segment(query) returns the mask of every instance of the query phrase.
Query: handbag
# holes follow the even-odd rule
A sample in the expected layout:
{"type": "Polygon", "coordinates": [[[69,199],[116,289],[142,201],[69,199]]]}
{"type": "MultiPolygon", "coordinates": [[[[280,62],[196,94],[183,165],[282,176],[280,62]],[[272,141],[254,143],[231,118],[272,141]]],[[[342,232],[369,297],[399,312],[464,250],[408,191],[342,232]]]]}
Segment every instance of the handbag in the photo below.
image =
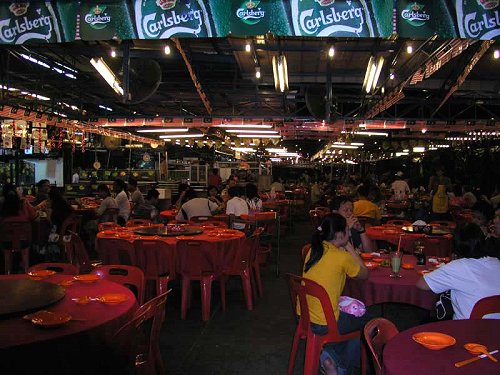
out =
{"type": "Polygon", "coordinates": [[[454,312],[451,299],[451,291],[449,290],[439,294],[439,297],[435,304],[436,318],[439,320],[449,320],[453,319],[454,312]]]}

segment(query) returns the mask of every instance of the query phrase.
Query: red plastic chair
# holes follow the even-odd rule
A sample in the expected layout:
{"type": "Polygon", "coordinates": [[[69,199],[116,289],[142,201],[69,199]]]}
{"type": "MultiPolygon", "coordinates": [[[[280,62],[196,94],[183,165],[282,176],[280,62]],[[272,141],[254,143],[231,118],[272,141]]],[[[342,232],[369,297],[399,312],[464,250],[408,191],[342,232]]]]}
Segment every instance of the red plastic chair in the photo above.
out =
{"type": "MultiPolygon", "coordinates": [[[[220,266],[222,260],[216,258],[219,254],[217,248],[217,244],[209,241],[179,240],[177,243],[177,253],[181,279],[182,294],[181,309],[181,318],[186,320],[187,309],[189,304],[191,292],[191,281],[200,281],[201,289],[202,315],[203,321],[208,321],[210,316],[211,294],[212,282],[220,277],[222,273],[220,266]]],[[[225,285],[221,281],[220,288],[222,304],[225,307],[225,285]]]]}
{"type": "Polygon", "coordinates": [[[160,332],[164,319],[167,296],[170,291],[168,291],[143,304],[135,313],[133,318],[118,330],[113,339],[114,344],[112,347],[116,355],[122,358],[126,356],[125,361],[128,365],[124,369],[124,374],[131,369],[135,369],[134,373],[139,374],[164,374],[165,370],[162,359],[160,348],[160,332]]]}
{"type": "Polygon", "coordinates": [[[115,229],[119,227],[119,225],[114,222],[103,222],[98,224],[98,230],[100,231],[107,230],[111,230],[115,229]]]}
{"type": "Polygon", "coordinates": [[[35,265],[34,265],[29,268],[28,272],[43,270],[51,270],[61,274],[68,275],[77,275],[78,273],[78,269],[75,265],[68,263],[40,263],[35,265]]]}
{"type": "Polygon", "coordinates": [[[96,243],[97,251],[101,260],[103,264],[115,264],[130,265],[134,266],[137,264],[136,259],[134,246],[131,242],[126,239],[116,238],[97,238],[96,243]]]}
{"type": "MultiPolygon", "coordinates": [[[[253,235],[244,239],[239,245],[236,250],[231,264],[226,268],[224,268],[221,283],[225,283],[230,276],[240,276],[242,283],[246,304],[247,310],[253,310],[252,291],[252,260],[255,255],[256,248],[259,238],[259,234],[253,234],[253,235]]],[[[223,298],[223,304],[222,306],[224,312],[225,310],[225,298],[223,298]]]]}
{"type": "Polygon", "coordinates": [[[133,291],[136,295],[138,303],[142,305],[144,302],[144,295],[145,281],[144,274],[140,268],[134,266],[118,265],[103,265],[94,269],[91,273],[99,275],[101,278],[118,283],[130,288],[130,286],[135,287],[133,291]]]}
{"type": "Polygon", "coordinates": [[[433,221],[429,223],[430,225],[441,226],[442,226],[450,228],[456,228],[456,223],[452,221],[433,221]]]}
{"type": "Polygon", "coordinates": [[[80,232],[82,217],[81,215],[77,215],[73,214],[71,215],[65,219],[58,231],[58,233],[60,236],[68,233],[68,231],[71,231],[75,233],[80,233],[80,232]]]}
{"type": "Polygon", "coordinates": [[[258,291],[260,296],[263,297],[263,284],[262,282],[260,266],[266,263],[268,257],[271,251],[271,244],[264,245],[260,244],[260,235],[265,231],[264,227],[257,227],[253,233],[253,235],[258,237],[256,240],[256,245],[254,249],[254,254],[252,257],[252,267],[253,273],[252,282],[257,284],[252,286],[252,290],[254,293],[254,298],[258,298],[256,293],[258,289],[258,291]]]}
{"type": "Polygon", "coordinates": [[[500,313],[500,295],[496,295],[494,296],[486,297],[478,301],[474,306],[469,319],[482,319],[484,315],[495,313],[500,313]]]}
{"type": "Polygon", "coordinates": [[[131,219],[127,221],[126,226],[127,227],[148,226],[149,226],[152,224],[151,220],[145,219],[131,219]]]}
{"type": "Polygon", "coordinates": [[[143,272],[145,277],[146,283],[149,281],[154,281],[155,285],[155,295],[160,295],[167,291],[168,283],[176,278],[176,256],[175,245],[171,245],[161,240],[147,239],[135,240],[134,244],[136,259],[136,264],[143,272]]]}
{"type": "Polygon", "coordinates": [[[92,262],[89,257],[88,253],[83,242],[77,233],[69,231],[68,235],[63,236],[62,240],[67,261],[77,267],[79,273],[85,273],[89,272],[92,268],[94,263],[98,264],[100,262],[92,262]]]}
{"type": "Polygon", "coordinates": [[[391,339],[399,333],[399,332],[395,325],[389,320],[382,318],[374,318],[364,326],[364,335],[367,345],[371,352],[373,360],[376,375],[382,374],[382,354],[385,344],[391,339]]]}
{"type": "Polygon", "coordinates": [[[317,374],[319,365],[321,351],[326,344],[341,342],[360,337],[360,332],[356,331],[343,335],[339,333],[335,318],[334,311],[327,293],[322,286],[311,280],[291,274],[287,274],[292,300],[292,308],[295,316],[296,312],[297,298],[299,303],[301,313],[294,336],[290,356],[288,367],[288,374],[292,375],[294,371],[294,366],[297,354],[300,339],[306,339],[306,349],[304,367],[303,373],[308,375],[317,374]],[[310,328],[310,318],[307,300],[307,295],[319,300],[326,318],[328,329],[328,333],[324,335],[317,335],[312,332],[310,328]]]}
{"type": "Polygon", "coordinates": [[[24,272],[27,273],[29,266],[29,254],[32,241],[32,223],[25,221],[9,221],[1,224],[0,233],[0,240],[3,242],[10,243],[10,248],[4,248],[7,246],[3,246],[5,273],[9,275],[12,271],[12,261],[13,253],[17,252],[21,252],[21,261],[24,272]]]}

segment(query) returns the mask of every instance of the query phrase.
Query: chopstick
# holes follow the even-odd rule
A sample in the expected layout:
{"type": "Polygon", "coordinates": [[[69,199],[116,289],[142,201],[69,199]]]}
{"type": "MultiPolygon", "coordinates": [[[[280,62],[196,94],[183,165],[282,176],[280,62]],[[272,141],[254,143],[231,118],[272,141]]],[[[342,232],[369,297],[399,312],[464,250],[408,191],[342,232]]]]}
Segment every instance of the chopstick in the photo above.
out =
{"type": "MultiPolygon", "coordinates": [[[[462,361],[455,363],[455,367],[459,368],[460,367],[464,366],[470,363],[472,363],[480,359],[486,358],[487,356],[486,354],[482,354],[472,358],[462,361]]],[[[499,350],[496,350],[489,352],[490,356],[491,355],[498,353],[499,350]]]]}

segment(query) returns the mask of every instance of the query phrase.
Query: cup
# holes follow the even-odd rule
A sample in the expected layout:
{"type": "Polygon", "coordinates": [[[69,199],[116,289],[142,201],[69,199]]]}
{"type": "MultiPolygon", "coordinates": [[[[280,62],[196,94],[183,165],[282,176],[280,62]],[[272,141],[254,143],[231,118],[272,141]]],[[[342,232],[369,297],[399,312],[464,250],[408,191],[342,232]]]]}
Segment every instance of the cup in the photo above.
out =
{"type": "Polygon", "coordinates": [[[401,276],[399,273],[401,265],[403,252],[391,252],[390,256],[391,262],[392,273],[390,275],[391,278],[400,278],[401,276]]]}

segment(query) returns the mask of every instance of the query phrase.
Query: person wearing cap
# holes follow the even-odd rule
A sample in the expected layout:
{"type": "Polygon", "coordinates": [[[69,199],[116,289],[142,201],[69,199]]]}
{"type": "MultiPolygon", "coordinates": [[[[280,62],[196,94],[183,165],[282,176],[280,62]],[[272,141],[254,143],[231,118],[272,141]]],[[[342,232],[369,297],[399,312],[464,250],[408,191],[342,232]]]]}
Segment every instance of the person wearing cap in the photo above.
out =
{"type": "Polygon", "coordinates": [[[408,184],[403,178],[404,173],[402,171],[398,171],[395,176],[395,180],[391,185],[391,191],[393,192],[394,196],[397,200],[401,199],[410,192],[410,188],[408,184]]]}

